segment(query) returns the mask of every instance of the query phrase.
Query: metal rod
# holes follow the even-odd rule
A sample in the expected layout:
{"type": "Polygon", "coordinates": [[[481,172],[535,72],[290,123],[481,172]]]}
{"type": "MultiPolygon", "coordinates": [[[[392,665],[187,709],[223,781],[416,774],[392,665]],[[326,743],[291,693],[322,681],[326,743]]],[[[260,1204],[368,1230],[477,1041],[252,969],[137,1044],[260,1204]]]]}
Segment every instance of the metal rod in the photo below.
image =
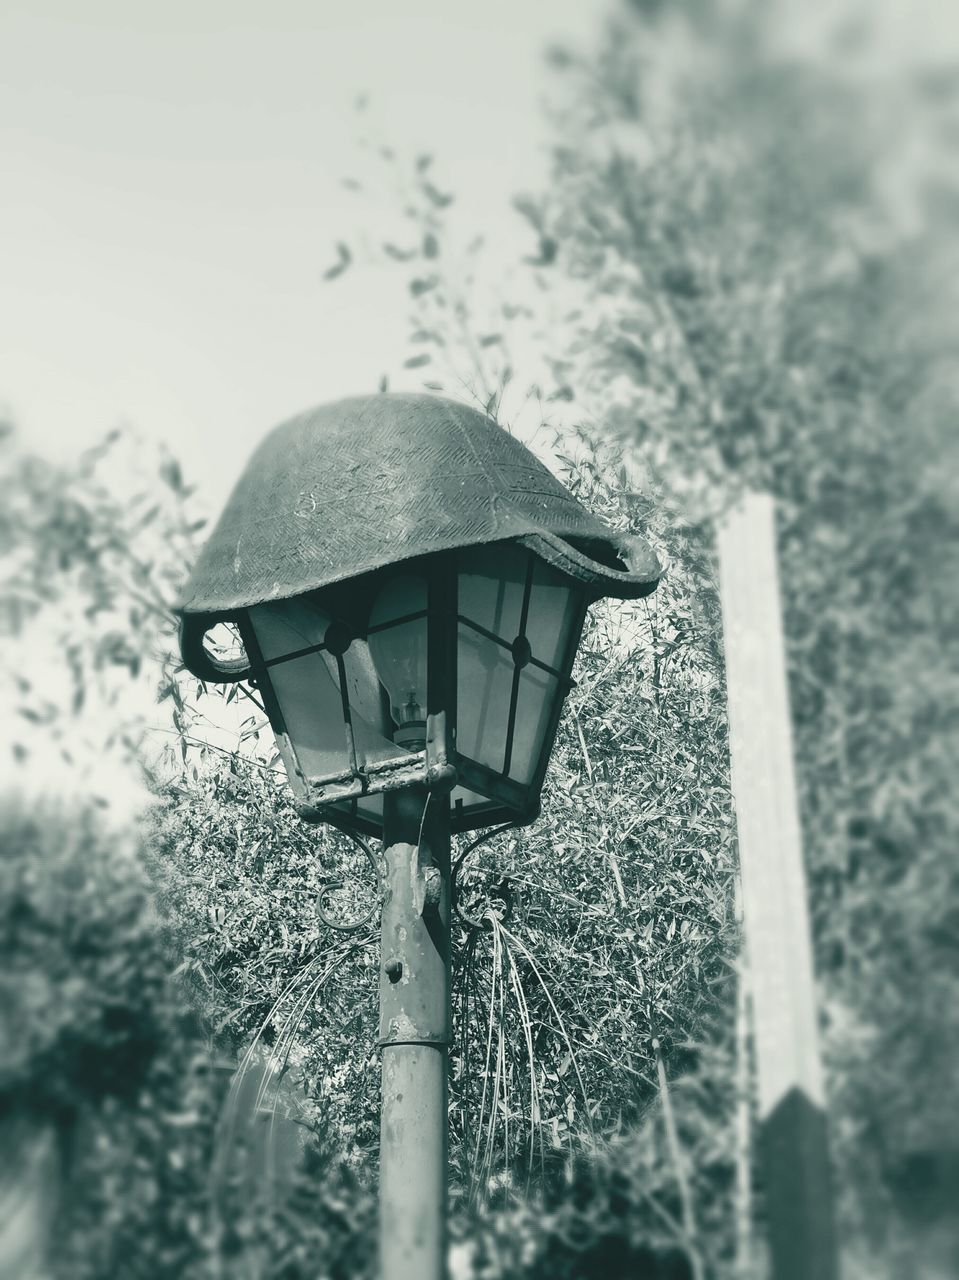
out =
{"type": "Polygon", "coordinates": [[[383,909],[380,984],[380,1041],[383,1056],[380,1161],[380,1260],[382,1280],[445,1280],[447,1252],[448,1111],[448,1055],[451,1036],[450,971],[450,796],[416,786],[384,796],[384,831],[386,878],[383,909]]]}
{"type": "MultiPolygon", "coordinates": [[[[520,663],[514,651],[514,667],[511,690],[504,757],[502,772],[504,776],[509,774],[512,758],[513,742],[518,701],[518,695],[522,671],[520,663]]],[[[532,586],[534,560],[530,553],[527,560],[527,564],[519,628],[516,640],[525,640],[532,586]]],[[[525,651],[529,653],[528,643],[525,651]]]]}

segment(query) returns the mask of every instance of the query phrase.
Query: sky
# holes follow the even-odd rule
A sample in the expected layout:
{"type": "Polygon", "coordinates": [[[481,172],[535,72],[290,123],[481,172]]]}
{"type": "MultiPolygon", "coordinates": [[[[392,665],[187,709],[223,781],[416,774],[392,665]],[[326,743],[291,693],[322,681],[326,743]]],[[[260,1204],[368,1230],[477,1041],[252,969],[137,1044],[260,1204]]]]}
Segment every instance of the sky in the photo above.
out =
{"type": "MultiPolygon", "coordinates": [[[[124,423],[167,445],[199,490],[200,506],[215,515],[256,444],[269,428],[307,406],[372,390],[404,353],[406,308],[395,270],[360,264],[339,282],[322,282],[338,241],[375,222],[378,212],[342,186],[364,164],[360,138],[368,133],[410,156],[429,149],[439,185],[456,192],[463,219],[484,230],[505,259],[529,251],[529,231],[509,207],[510,194],[536,185],[546,172],[543,51],[553,39],[581,44],[597,33],[604,5],[573,0],[486,0],[482,6],[434,0],[331,2],[171,0],[155,7],[101,0],[0,0],[0,416],[12,420],[33,449],[62,460],[124,423]]],[[[83,724],[67,745],[84,766],[82,786],[105,793],[121,814],[142,804],[141,788],[85,747],[83,724]]],[[[32,678],[45,689],[63,665],[33,634],[27,661],[32,678]]],[[[43,788],[77,786],[70,767],[41,751],[43,788]]]]}
{"type": "Polygon", "coordinates": [[[63,457],[121,422],[167,442],[214,507],[220,504],[255,443],[269,427],[305,407],[349,394],[370,392],[401,349],[404,307],[391,277],[369,265],[352,273],[347,288],[324,285],[321,276],[363,211],[341,181],[358,169],[360,135],[370,126],[401,151],[431,150],[443,181],[498,244],[525,234],[508,198],[545,174],[544,48],[553,38],[582,43],[597,31],[604,6],[569,0],[487,0],[480,6],[428,0],[251,4],[209,0],[133,6],[113,0],[3,0],[0,4],[0,141],[4,194],[0,216],[0,408],[39,451],[63,457]],[[370,95],[365,114],[353,109],[359,94],[370,95]]]}
{"type": "MultiPolygon", "coordinates": [[[[377,213],[342,186],[363,169],[360,137],[371,132],[405,154],[431,151],[438,183],[457,194],[458,222],[483,230],[495,251],[483,261],[515,262],[530,249],[528,228],[509,208],[513,193],[540,188],[547,175],[548,120],[541,108],[549,80],[542,54],[552,41],[583,48],[598,38],[610,0],[459,0],[357,0],[352,4],[322,0],[170,0],[151,6],[99,0],[0,0],[0,415],[12,419],[35,450],[63,459],[122,423],[167,444],[198,488],[201,505],[215,515],[255,445],[272,426],[304,408],[350,394],[371,392],[405,354],[406,309],[395,271],[361,263],[335,284],[321,280],[340,240],[351,240],[377,213]],[[354,110],[359,95],[369,95],[365,113],[354,110]]],[[[858,62],[862,74],[882,79],[907,63],[955,57],[959,19],[957,0],[874,0],[862,8],[879,34],[858,62]]],[[[782,39],[789,50],[816,59],[831,44],[837,10],[832,0],[783,0],[782,39]]],[[[34,670],[45,661],[31,650],[34,670]]]]}
{"type": "MultiPolygon", "coordinates": [[[[508,208],[511,194],[536,187],[546,174],[543,50],[555,40],[581,47],[598,38],[607,0],[487,0],[481,5],[445,0],[359,0],[351,5],[323,0],[172,0],[150,6],[103,0],[0,0],[0,407],[38,450],[62,457],[123,422],[167,443],[215,510],[255,444],[270,426],[313,404],[372,389],[402,351],[404,306],[392,275],[371,265],[352,270],[346,287],[324,286],[321,273],[370,212],[341,183],[362,165],[359,137],[370,128],[402,152],[432,151],[442,180],[506,260],[528,250],[528,230],[508,208]],[[353,109],[360,94],[370,95],[364,116],[353,109]]],[[[876,0],[862,11],[878,29],[879,68],[957,48],[953,0],[876,0]]],[[[783,1],[781,29],[790,48],[816,56],[838,19],[830,0],[783,1]]]]}

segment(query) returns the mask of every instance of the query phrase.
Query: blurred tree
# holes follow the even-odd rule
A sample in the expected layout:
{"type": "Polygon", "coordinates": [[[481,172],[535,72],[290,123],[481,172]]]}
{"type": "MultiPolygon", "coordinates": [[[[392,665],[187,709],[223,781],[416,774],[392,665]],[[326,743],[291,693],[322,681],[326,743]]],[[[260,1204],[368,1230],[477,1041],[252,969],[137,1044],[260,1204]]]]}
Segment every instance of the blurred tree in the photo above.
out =
{"type": "MultiPolygon", "coordinates": [[[[532,236],[527,273],[503,275],[477,238],[460,248],[451,200],[436,203],[425,186],[433,161],[422,156],[406,170],[391,150],[380,154],[402,197],[406,253],[382,252],[402,272],[411,300],[409,356],[396,378],[469,395],[508,425],[552,425],[575,478],[600,477],[625,505],[644,487],[658,502],[642,518],[671,567],[637,652],[652,654],[654,689],[720,719],[721,670],[704,637],[718,635],[708,525],[743,486],[769,490],[777,499],[795,733],[845,1226],[878,1268],[915,1268],[922,1203],[946,1242],[920,1250],[930,1267],[954,1265],[957,1227],[945,1207],[954,1200],[957,1135],[943,1114],[955,1115],[958,973],[953,949],[957,810],[950,783],[956,751],[957,673],[948,642],[958,629],[959,541],[954,499],[957,363],[955,126],[959,72],[898,65],[877,90],[866,74],[872,26],[834,15],[834,39],[803,58],[790,52],[790,6],[708,2],[679,6],[622,4],[594,54],[557,47],[549,55],[557,74],[553,168],[547,188],[514,201],[532,236]],[[916,139],[928,161],[909,169],[916,139]]],[[[727,1076],[684,1077],[693,1087],[732,1089],[734,1065],[726,1051],[727,1076]]],[[[583,743],[595,754],[597,719],[587,710],[583,743]]],[[[717,769],[718,813],[729,814],[723,774],[717,769]]],[[[688,750],[690,730],[676,726],[675,740],[688,750]]],[[[738,1193],[748,1213],[749,1172],[738,1193]]],[[[657,783],[670,803],[669,771],[657,783]]]]}
{"type": "Polygon", "coordinates": [[[147,856],[149,875],[132,836],[111,830],[97,811],[29,806],[8,795],[0,807],[0,909],[3,956],[0,1007],[0,1127],[8,1160],[2,1194],[9,1209],[26,1183],[34,1197],[35,1216],[19,1208],[20,1221],[0,1237],[0,1269],[46,1253],[50,1273],[76,1280],[102,1280],[119,1275],[149,1279],[218,1275],[220,1267],[240,1277],[317,1275],[318,1259],[332,1280],[358,1275],[369,1269],[371,1197],[312,1130],[294,1091],[264,1113],[260,1096],[263,1071],[248,1074],[245,1093],[229,1090],[236,1064],[223,1037],[210,1024],[210,1002],[185,1000],[170,971],[197,947],[188,916],[157,919],[153,902],[163,899],[164,867],[147,856]]]}
{"type": "MultiPolygon", "coordinates": [[[[876,179],[888,162],[867,96],[829,70],[778,56],[769,29],[751,5],[740,15],[720,6],[699,6],[690,20],[637,6],[621,13],[595,60],[568,59],[569,99],[557,120],[560,135],[548,197],[538,207],[542,230],[560,246],[556,264],[582,286],[581,313],[570,348],[574,383],[594,413],[639,448],[654,477],[696,516],[718,513],[742,485],[776,495],[796,742],[818,962],[835,1103],[837,1150],[848,1225],[895,1265],[896,1236],[926,1194],[929,1213],[955,1196],[939,1178],[955,1178],[957,1077],[942,1074],[959,1041],[959,970],[940,942],[951,933],[959,886],[953,848],[959,816],[952,786],[959,688],[948,640],[959,628],[959,534],[948,471],[955,454],[957,330],[943,239],[943,183],[935,207],[907,238],[885,207],[876,179]],[[916,997],[920,973],[938,989],[935,1002],[916,997]],[[665,41],[673,53],[668,70],[656,66],[665,41]]],[[[902,1251],[915,1267],[915,1233],[902,1251]]]]}
{"type": "MultiPolygon", "coordinates": [[[[216,1022],[223,1010],[198,978],[193,954],[216,929],[219,883],[206,883],[202,917],[160,911],[171,895],[170,871],[145,845],[123,801],[111,815],[123,775],[140,771],[156,789],[194,782],[216,762],[239,769],[237,753],[208,743],[192,733],[203,689],[179,672],[171,603],[202,521],[188,512],[190,492],[176,463],[123,433],[113,433],[74,463],[57,464],[32,453],[8,430],[0,454],[1,615],[16,661],[6,668],[13,708],[25,725],[11,740],[19,791],[0,808],[0,909],[4,954],[0,1070],[0,1116],[10,1161],[6,1206],[34,1167],[46,1169],[37,1224],[52,1233],[50,1266],[70,1279],[215,1275],[222,1264],[237,1276],[273,1275],[314,1275],[320,1257],[333,1277],[359,1275],[370,1262],[370,1194],[330,1158],[290,1097],[264,1128],[258,1090],[230,1093],[234,1042],[216,1022]],[[150,725],[157,696],[172,714],[172,725],[150,725]],[[56,789],[58,800],[27,801],[29,793],[56,789]],[[264,1135],[278,1131],[279,1159],[264,1135]]],[[[256,734],[235,715],[222,736],[236,749],[241,736],[261,772],[270,765],[256,754],[256,734]]],[[[217,815],[235,839],[239,807],[217,815]]],[[[236,1018],[255,989],[237,994],[236,1018]]],[[[227,699],[207,699],[207,709],[224,711],[227,699]]],[[[18,1242],[8,1232],[0,1243],[9,1252],[18,1242]]],[[[209,835],[225,844],[223,828],[209,835]]]]}
{"type": "MultiPolygon", "coordinates": [[[[55,462],[30,450],[8,423],[0,432],[0,629],[9,647],[2,678],[5,701],[15,715],[7,744],[15,761],[29,764],[28,778],[42,771],[60,778],[87,779],[107,757],[115,767],[136,757],[156,693],[158,666],[171,672],[175,626],[171,604],[204,520],[196,515],[178,464],[162,449],[138,439],[132,431],[116,429],[78,457],[55,462]]],[[[122,774],[96,780],[118,786],[122,774]]]]}
{"type": "MultiPolygon", "coordinates": [[[[410,303],[409,348],[397,377],[472,398],[507,424],[545,425],[566,482],[623,528],[643,528],[666,554],[671,570],[656,597],[632,610],[600,609],[588,634],[537,826],[502,836],[464,863],[457,974],[463,1034],[454,1066],[457,1231],[475,1275],[585,1275],[601,1261],[606,1273],[746,1274],[750,1241],[734,1238],[734,1195],[748,1226],[749,1175],[742,1144],[744,1043],[734,1033],[736,931],[719,626],[707,523],[743,484],[777,494],[796,733],[846,1227],[874,1243],[876,1271],[898,1231],[911,1255],[955,1163],[955,999],[955,674],[946,643],[956,629],[956,539],[949,425],[955,418],[955,316],[942,301],[946,254],[923,226],[906,242],[874,192],[883,148],[861,94],[820,69],[782,60],[757,21],[704,2],[685,9],[625,4],[596,56],[553,50],[562,97],[549,190],[515,202],[532,237],[524,274],[489,271],[479,239],[457,246],[454,201],[423,154],[405,168],[393,151],[379,153],[389,191],[402,188],[398,233],[377,252],[399,272],[410,303]]],[[[308,1274],[319,1253],[346,1275],[369,1267],[367,1169],[376,1144],[375,969],[370,931],[344,936],[317,920],[315,901],[327,879],[345,879],[344,915],[370,906],[366,866],[335,836],[301,827],[275,774],[259,713],[241,721],[234,693],[215,699],[176,672],[168,607],[199,526],[180,470],[166,457],[139,487],[125,477],[114,440],[72,470],[38,461],[7,440],[0,483],[4,616],[13,632],[54,637],[54,664],[73,675],[65,689],[16,671],[16,706],[48,744],[98,687],[108,708],[89,722],[133,749],[142,718],[108,705],[145,661],[165,663],[159,689],[177,753],[151,769],[162,802],[152,820],[150,872],[181,977],[191,985],[211,1041],[257,1082],[253,1110],[288,1117],[304,1133],[314,1176],[286,1195],[241,1154],[271,1146],[241,1132],[241,1083],[222,1101],[191,1035],[167,1038],[154,1068],[174,1092],[162,1124],[150,1112],[151,1085],[109,1106],[89,1216],[89,1274],[104,1274],[146,1231],[143,1204],[173,1215],[166,1270],[186,1276],[219,1258],[285,1276],[308,1274]],[[123,1145],[131,1113],[146,1147],[123,1145]],[[320,1167],[330,1185],[325,1209],[316,1208],[320,1167]],[[229,708],[224,735],[205,728],[229,708]]],[[[328,287],[345,288],[358,248],[343,245],[328,287]]],[[[949,224],[949,189],[939,183],[927,226],[949,224]]]]}

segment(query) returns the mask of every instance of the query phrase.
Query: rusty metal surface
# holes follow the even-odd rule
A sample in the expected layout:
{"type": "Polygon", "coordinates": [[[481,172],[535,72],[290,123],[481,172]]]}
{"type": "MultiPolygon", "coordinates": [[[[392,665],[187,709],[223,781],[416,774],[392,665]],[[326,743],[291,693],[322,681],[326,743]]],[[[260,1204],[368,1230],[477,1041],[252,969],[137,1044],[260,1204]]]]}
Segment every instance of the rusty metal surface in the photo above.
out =
{"type": "Polygon", "coordinates": [[[585,509],[526,447],[478,410],[433,395],[383,394],[345,400],[311,410],[274,429],[254,454],[200,556],[178,606],[185,613],[225,614],[267,601],[292,597],[410,558],[450,548],[516,538],[600,595],[641,596],[654,589],[661,570],[655,555],[643,539],[623,537],[585,509]]]}
{"type": "Polygon", "coordinates": [[[449,1044],[451,1036],[449,1001],[450,863],[449,797],[430,793],[423,787],[410,787],[405,791],[388,795],[384,814],[385,874],[382,918],[380,996],[380,1044],[449,1044]]]}
{"type": "Polygon", "coordinates": [[[448,1046],[437,1044],[388,1044],[383,1049],[381,1126],[380,1134],[380,1280],[447,1280],[448,1084],[448,1046]]]}
{"type": "Polygon", "coordinates": [[[382,1047],[382,1097],[380,1154],[381,1280],[441,1280],[446,1274],[448,1047],[452,1036],[450,938],[450,833],[448,796],[413,787],[387,798],[384,819],[386,874],[382,915],[380,989],[380,1043],[382,1047]]]}

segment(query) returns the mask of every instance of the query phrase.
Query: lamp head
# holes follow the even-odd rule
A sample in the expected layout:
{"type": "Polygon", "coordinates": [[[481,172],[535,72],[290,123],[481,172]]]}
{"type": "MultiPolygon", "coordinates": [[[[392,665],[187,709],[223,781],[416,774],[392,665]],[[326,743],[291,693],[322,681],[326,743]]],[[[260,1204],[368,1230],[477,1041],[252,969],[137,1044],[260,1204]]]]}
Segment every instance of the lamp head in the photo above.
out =
{"type": "Polygon", "coordinates": [[[601,596],[640,597],[655,589],[660,571],[655,555],[642,539],[622,537],[585,509],[527,449],[481,412],[426,395],[382,395],[325,405],[276,429],[257,450],[204,549],[180,602],[182,651],[186,667],[207,681],[257,680],[303,817],[379,832],[384,791],[418,781],[451,791],[453,830],[534,816],[587,605],[601,596]],[[247,655],[228,664],[215,659],[203,642],[207,631],[222,620],[238,626],[247,655]]]}

